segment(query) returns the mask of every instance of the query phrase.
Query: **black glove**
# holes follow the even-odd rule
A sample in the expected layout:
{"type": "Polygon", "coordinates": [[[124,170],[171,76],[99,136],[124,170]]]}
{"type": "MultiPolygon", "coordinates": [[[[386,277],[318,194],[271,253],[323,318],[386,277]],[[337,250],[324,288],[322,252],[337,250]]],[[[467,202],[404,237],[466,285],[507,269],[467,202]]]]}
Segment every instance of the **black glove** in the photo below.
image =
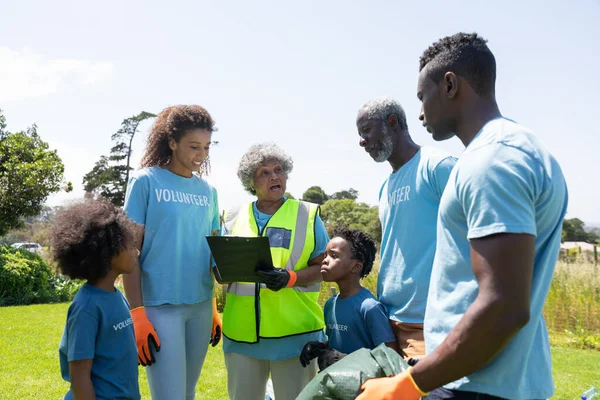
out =
{"type": "Polygon", "coordinates": [[[300,361],[303,367],[309,365],[312,359],[316,358],[322,354],[323,350],[327,348],[327,344],[322,342],[316,341],[312,341],[305,344],[300,355],[300,361]]]}
{"type": "Polygon", "coordinates": [[[280,268],[274,268],[270,269],[258,269],[254,271],[258,277],[260,282],[265,284],[267,288],[274,291],[278,291],[283,288],[285,288],[288,283],[290,276],[288,272],[284,269],[280,268]]]}
{"type": "Polygon", "coordinates": [[[215,347],[219,342],[221,338],[221,327],[217,325],[215,329],[215,332],[214,337],[211,332],[211,337],[209,341],[209,344],[213,346],[211,347],[215,347]]]}
{"type": "Polygon", "coordinates": [[[410,366],[414,366],[419,362],[419,358],[415,358],[411,357],[407,360],[408,365],[410,366]]]}
{"type": "Polygon", "coordinates": [[[318,356],[318,360],[319,370],[322,371],[347,355],[336,350],[327,348],[327,349],[322,350],[320,355],[318,356]]]}

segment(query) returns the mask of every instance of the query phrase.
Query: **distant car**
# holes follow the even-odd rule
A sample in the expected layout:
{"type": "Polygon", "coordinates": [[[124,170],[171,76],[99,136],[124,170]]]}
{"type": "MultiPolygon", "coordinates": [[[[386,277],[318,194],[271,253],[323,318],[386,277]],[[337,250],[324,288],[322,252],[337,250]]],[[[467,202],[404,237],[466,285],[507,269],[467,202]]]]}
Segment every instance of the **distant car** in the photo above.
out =
{"type": "Polygon", "coordinates": [[[26,250],[35,253],[41,253],[43,249],[41,245],[37,243],[16,243],[11,245],[12,248],[26,250]]]}

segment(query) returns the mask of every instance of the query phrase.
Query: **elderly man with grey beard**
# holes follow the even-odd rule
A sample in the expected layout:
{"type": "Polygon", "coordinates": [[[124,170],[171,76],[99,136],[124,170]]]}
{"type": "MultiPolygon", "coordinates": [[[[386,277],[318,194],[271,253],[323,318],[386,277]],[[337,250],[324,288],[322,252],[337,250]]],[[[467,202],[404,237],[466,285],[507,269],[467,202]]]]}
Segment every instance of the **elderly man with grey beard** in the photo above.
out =
{"type": "Polygon", "coordinates": [[[438,209],[441,197],[456,159],[442,150],[417,145],[409,134],[405,113],[399,102],[386,98],[369,101],[359,110],[356,122],[360,138],[359,143],[376,162],[389,162],[393,170],[382,186],[379,193],[379,215],[382,227],[382,241],[380,251],[380,267],[377,285],[377,298],[387,309],[389,319],[396,336],[401,355],[406,358],[419,358],[425,355],[423,324],[432,267],[436,246],[436,229],[438,209]]]}

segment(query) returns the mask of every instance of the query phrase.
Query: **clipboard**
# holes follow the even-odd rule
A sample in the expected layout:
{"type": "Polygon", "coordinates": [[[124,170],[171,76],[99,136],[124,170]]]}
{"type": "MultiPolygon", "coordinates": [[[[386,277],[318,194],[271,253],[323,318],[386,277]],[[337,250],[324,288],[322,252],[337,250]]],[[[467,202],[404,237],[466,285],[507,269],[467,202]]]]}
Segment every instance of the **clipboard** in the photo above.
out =
{"type": "Polygon", "coordinates": [[[243,282],[258,282],[258,278],[254,272],[257,267],[266,268],[273,268],[269,240],[267,237],[212,236],[206,236],[209,247],[216,264],[213,268],[213,272],[216,280],[220,283],[243,282]]]}

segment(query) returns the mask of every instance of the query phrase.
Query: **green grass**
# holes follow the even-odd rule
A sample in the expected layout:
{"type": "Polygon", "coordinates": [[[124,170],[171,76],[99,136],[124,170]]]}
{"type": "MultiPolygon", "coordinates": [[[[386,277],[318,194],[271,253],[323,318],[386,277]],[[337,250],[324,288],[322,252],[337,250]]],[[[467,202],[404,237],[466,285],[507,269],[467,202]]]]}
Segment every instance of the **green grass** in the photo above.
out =
{"type": "Polygon", "coordinates": [[[592,386],[600,387],[600,352],[593,350],[584,350],[565,347],[552,347],[553,369],[553,374],[555,386],[555,399],[563,399],[567,400],[580,398],[581,394],[592,386]]]}
{"type": "MultiPolygon", "coordinates": [[[[59,365],[58,350],[69,304],[62,303],[49,305],[37,305],[0,308],[0,399],[62,399],[70,385],[61,378],[59,365]]],[[[207,356],[197,388],[196,399],[227,399],[226,374],[221,344],[214,348],[210,347],[207,356]]],[[[144,368],[140,366],[140,389],[143,399],[151,399],[144,368]]]]}
{"type": "MultiPolygon", "coordinates": [[[[0,399],[60,399],[68,389],[68,383],[64,382],[60,375],[58,359],[58,348],[69,304],[61,304],[8,307],[0,307],[0,399]]],[[[553,372],[556,386],[556,399],[573,400],[592,385],[600,386],[600,351],[574,348],[571,338],[565,335],[552,335],[553,372]]],[[[221,345],[209,349],[197,390],[196,399],[227,399],[226,374],[221,345]]],[[[140,367],[140,388],[143,399],[150,399],[144,368],[140,367]]]]}

